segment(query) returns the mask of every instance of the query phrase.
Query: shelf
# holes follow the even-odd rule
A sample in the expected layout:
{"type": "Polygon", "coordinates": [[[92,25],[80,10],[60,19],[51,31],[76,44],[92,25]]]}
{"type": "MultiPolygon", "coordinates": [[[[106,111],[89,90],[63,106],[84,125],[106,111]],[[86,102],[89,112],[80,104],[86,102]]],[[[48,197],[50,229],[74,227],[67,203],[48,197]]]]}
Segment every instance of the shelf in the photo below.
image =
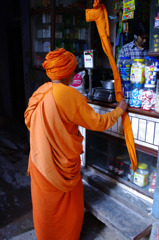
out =
{"type": "Polygon", "coordinates": [[[159,52],[150,52],[149,51],[148,56],[154,56],[159,57],[159,52]]]}
{"type": "MultiPolygon", "coordinates": [[[[41,59],[48,52],[43,52],[39,45],[44,47],[44,50],[48,50],[42,45],[46,43],[44,42],[49,42],[47,47],[49,47],[49,51],[54,49],[58,47],[62,47],[64,42],[65,49],[74,53],[81,59],[82,59],[83,50],[88,48],[88,44],[87,33],[88,25],[83,17],[80,17],[85,15],[85,10],[81,4],[80,6],[80,2],[76,0],[73,6],[62,7],[63,2],[59,7],[55,6],[56,1],[51,1],[51,5],[47,7],[43,7],[41,6],[37,8],[30,8],[31,29],[32,61],[32,66],[36,66],[37,61],[37,57],[41,59]],[[78,4],[79,7],[75,8],[78,4]],[[40,56],[35,56],[38,54],[40,56]]],[[[80,60],[78,64],[80,68],[80,60]]],[[[37,5],[30,5],[37,7],[37,5]]]]}
{"type": "Polygon", "coordinates": [[[38,37],[35,39],[40,40],[51,40],[51,37],[38,37]]]}
{"type": "Polygon", "coordinates": [[[68,8],[60,7],[56,7],[55,9],[56,13],[62,14],[60,13],[65,13],[70,14],[68,13],[73,14],[74,13],[79,15],[84,14],[85,14],[85,9],[80,9],[76,8],[78,9],[72,8],[68,8]]]}
{"type": "Polygon", "coordinates": [[[30,9],[30,13],[31,17],[33,15],[39,14],[46,13],[51,11],[51,7],[44,7],[46,8],[42,8],[32,9],[34,8],[30,9]]]}
{"type": "Polygon", "coordinates": [[[45,54],[49,52],[47,51],[43,52],[45,51],[35,51],[36,54],[45,54]]]}
{"type": "MultiPolygon", "coordinates": [[[[127,112],[135,113],[141,115],[143,115],[151,117],[159,118],[159,113],[156,112],[152,110],[150,111],[144,110],[141,108],[128,107],[127,112]]],[[[88,103],[97,105],[101,106],[115,109],[117,105],[117,103],[108,103],[100,101],[96,101],[88,100],[88,103]]]]}
{"type": "Polygon", "coordinates": [[[152,199],[153,199],[153,193],[151,193],[148,191],[146,190],[148,189],[145,189],[149,187],[147,186],[143,188],[144,187],[140,187],[136,185],[135,184],[128,181],[123,178],[120,177],[116,175],[115,174],[108,171],[97,166],[98,165],[92,164],[93,165],[88,164],[87,167],[87,168],[91,169],[92,168],[99,172],[103,174],[105,174],[109,177],[111,177],[111,178],[116,180],[122,184],[123,184],[132,189],[152,199]]]}
{"type": "Polygon", "coordinates": [[[83,41],[87,42],[87,39],[83,39],[71,38],[56,38],[55,36],[55,40],[61,40],[65,42],[72,41],[73,42],[78,41],[82,41],[83,43],[83,41]]]}

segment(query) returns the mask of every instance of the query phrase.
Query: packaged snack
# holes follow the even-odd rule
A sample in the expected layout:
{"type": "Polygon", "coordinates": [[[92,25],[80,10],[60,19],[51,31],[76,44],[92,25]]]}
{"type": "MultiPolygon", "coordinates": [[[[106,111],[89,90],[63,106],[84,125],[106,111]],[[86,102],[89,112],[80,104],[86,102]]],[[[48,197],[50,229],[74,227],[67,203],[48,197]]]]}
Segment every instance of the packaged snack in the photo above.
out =
{"type": "Polygon", "coordinates": [[[142,109],[147,110],[153,110],[155,109],[156,95],[156,90],[155,85],[154,85],[145,84],[144,89],[142,96],[142,109]]]}
{"type": "Polygon", "coordinates": [[[154,193],[155,186],[156,178],[156,172],[153,172],[150,177],[151,177],[150,183],[149,192],[154,193]]]}
{"type": "Polygon", "coordinates": [[[74,83],[70,86],[78,90],[81,94],[86,96],[85,87],[85,82],[84,78],[86,73],[85,69],[84,71],[82,71],[78,73],[74,76],[73,82],[74,83]]]}

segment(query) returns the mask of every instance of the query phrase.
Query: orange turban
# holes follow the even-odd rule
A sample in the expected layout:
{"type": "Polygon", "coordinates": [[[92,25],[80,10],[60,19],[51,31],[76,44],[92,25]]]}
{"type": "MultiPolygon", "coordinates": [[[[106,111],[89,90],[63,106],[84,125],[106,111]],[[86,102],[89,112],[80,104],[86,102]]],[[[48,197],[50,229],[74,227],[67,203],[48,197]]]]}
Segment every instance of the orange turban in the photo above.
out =
{"type": "Polygon", "coordinates": [[[63,79],[67,77],[73,73],[76,67],[77,63],[77,61],[74,55],[74,54],[71,53],[62,48],[58,48],[57,50],[51,51],[46,55],[44,63],[42,65],[46,71],[47,76],[52,80],[58,80],[63,79]]]}

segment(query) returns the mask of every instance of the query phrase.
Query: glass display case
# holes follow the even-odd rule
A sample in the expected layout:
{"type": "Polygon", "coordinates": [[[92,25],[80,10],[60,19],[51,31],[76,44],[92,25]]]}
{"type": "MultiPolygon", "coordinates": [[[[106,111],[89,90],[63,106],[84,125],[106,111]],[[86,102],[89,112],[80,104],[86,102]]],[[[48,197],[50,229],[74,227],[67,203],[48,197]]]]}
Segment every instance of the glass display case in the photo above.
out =
{"type": "Polygon", "coordinates": [[[34,15],[31,19],[32,45],[32,65],[35,67],[41,67],[44,60],[44,58],[47,52],[49,52],[51,49],[51,13],[49,12],[45,12],[43,13],[34,15]]]}
{"type": "Polygon", "coordinates": [[[149,38],[150,42],[150,54],[155,56],[159,56],[159,0],[151,0],[150,3],[150,34],[149,38]]]}
{"type": "MultiPolygon", "coordinates": [[[[149,199],[153,199],[156,175],[157,173],[157,161],[159,141],[159,121],[158,114],[154,112],[143,111],[143,112],[135,110],[134,111],[130,108],[128,112],[132,127],[136,152],[137,155],[138,167],[135,173],[133,173],[130,159],[126,145],[122,123],[122,119],[120,117],[117,122],[117,123],[107,130],[103,132],[98,132],[94,131],[86,130],[86,155],[86,159],[85,163],[88,168],[90,167],[102,172],[102,174],[116,180],[122,184],[130,189],[132,189],[141,194],[143,198],[148,197],[149,199]]],[[[114,110],[99,104],[95,103],[89,105],[98,113],[103,114],[114,110]]]]}
{"type": "Polygon", "coordinates": [[[47,53],[51,50],[62,47],[69,51],[73,52],[75,54],[77,61],[77,68],[83,68],[83,51],[88,49],[88,24],[85,19],[85,9],[90,5],[89,1],[78,0],[74,1],[73,0],[67,1],[56,1],[52,0],[48,1],[40,1],[30,0],[30,12],[31,34],[32,66],[36,68],[42,69],[42,63],[47,53]]]}
{"type": "Polygon", "coordinates": [[[64,14],[59,14],[61,10],[58,10],[58,14],[56,14],[55,25],[55,48],[57,48],[61,47],[75,54],[77,60],[77,64],[78,68],[84,68],[83,51],[88,49],[88,33],[87,28],[88,30],[88,24],[85,20],[85,16],[81,12],[77,11],[72,11],[71,15],[69,10],[63,13],[64,14]]]}
{"type": "Polygon", "coordinates": [[[153,179],[156,175],[157,157],[148,154],[138,150],[136,151],[138,162],[141,166],[141,168],[147,168],[142,170],[141,174],[138,172],[139,168],[134,174],[131,168],[131,163],[127,149],[125,143],[116,139],[101,133],[91,131],[87,131],[87,142],[88,140],[87,149],[87,164],[95,168],[102,170],[106,174],[110,176],[120,182],[130,187],[151,198],[153,198],[154,188],[153,179]]]}

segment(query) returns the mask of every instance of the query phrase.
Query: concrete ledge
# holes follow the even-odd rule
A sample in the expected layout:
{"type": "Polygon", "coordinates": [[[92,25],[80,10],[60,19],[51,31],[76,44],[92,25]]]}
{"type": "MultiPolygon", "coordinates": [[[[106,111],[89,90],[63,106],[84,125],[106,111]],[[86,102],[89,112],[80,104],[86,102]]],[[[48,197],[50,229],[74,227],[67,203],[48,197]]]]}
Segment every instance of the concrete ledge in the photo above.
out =
{"type": "Polygon", "coordinates": [[[87,182],[83,181],[84,189],[85,206],[88,211],[89,211],[95,216],[102,222],[109,227],[114,230],[117,234],[119,236],[124,240],[138,240],[150,233],[152,226],[151,222],[141,216],[126,206],[123,205],[115,199],[105,194],[87,183],[87,182]]]}
{"type": "MultiPolygon", "coordinates": [[[[113,230],[122,240],[138,240],[143,238],[150,234],[152,226],[152,219],[144,212],[142,208],[140,209],[141,205],[145,202],[141,201],[141,202],[137,208],[135,202],[130,200],[134,200],[127,196],[127,192],[119,187],[115,184],[99,176],[93,172],[89,170],[83,169],[81,173],[82,173],[83,184],[84,188],[84,194],[85,206],[87,210],[91,212],[94,216],[102,222],[109,228],[113,230]]],[[[137,202],[140,200],[136,198],[137,202]]]]}

